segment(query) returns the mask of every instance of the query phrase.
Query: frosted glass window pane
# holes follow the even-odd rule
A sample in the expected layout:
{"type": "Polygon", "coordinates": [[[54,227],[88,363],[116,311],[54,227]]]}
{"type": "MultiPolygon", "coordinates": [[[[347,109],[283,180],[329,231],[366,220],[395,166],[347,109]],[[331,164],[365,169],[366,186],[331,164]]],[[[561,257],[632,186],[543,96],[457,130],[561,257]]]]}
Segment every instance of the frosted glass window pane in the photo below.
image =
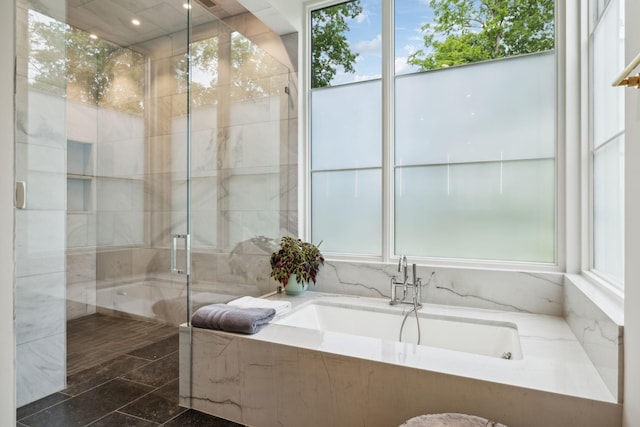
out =
{"type": "Polygon", "coordinates": [[[355,253],[377,255],[381,255],[381,227],[382,221],[381,206],[381,170],[326,172],[316,172],[312,174],[312,242],[317,243],[322,241],[322,250],[326,252],[355,253]]]}
{"type": "Polygon", "coordinates": [[[615,0],[610,5],[602,19],[593,33],[593,106],[594,146],[597,147],[624,130],[624,95],[625,91],[611,85],[625,66],[624,59],[624,14],[619,2],[615,0]]]}
{"type": "Polygon", "coordinates": [[[311,156],[312,169],[338,169],[364,167],[381,167],[381,80],[367,82],[329,88],[313,91],[311,97],[311,137],[313,142],[311,156]]]}
{"type": "Polygon", "coordinates": [[[449,166],[443,165],[422,167],[400,168],[396,169],[396,206],[395,219],[396,241],[395,252],[409,255],[475,259],[539,262],[553,262],[555,258],[554,160],[531,160],[525,161],[497,162],[449,166]]]}
{"type": "Polygon", "coordinates": [[[395,163],[399,165],[537,158],[555,156],[555,55],[550,52],[481,63],[399,77],[396,80],[396,140],[395,163]]]}
{"type": "Polygon", "coordinates": [[[622,282],[624,273],[624,139],[620,137],[594,152],[594,176],[593,180],[594,190],[594,213],[593,217],[594,225],[594,268],[610,275],[622,282]]]}

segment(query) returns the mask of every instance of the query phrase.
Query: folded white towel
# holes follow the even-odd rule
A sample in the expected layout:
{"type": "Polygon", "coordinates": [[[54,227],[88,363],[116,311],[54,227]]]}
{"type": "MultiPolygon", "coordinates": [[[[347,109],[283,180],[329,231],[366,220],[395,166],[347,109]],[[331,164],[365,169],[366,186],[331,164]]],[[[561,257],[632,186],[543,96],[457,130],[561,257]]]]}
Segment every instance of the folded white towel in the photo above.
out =
{"type": "Polygon", "coordinates": [[[245,308],[272,308],[276,310],[276,316],[280,315],[290,310],[292,306],[290,301],[282,301],[270,300],[262,298],[257,298],[249,296],[245,296],[231,301],[226,304],[230,305],[245,308]]]}

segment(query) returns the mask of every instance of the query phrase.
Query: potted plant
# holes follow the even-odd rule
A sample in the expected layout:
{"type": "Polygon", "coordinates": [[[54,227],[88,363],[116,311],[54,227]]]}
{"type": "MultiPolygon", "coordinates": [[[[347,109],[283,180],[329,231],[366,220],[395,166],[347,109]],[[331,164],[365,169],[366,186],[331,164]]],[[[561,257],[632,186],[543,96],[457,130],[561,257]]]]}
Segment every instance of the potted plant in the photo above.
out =
{"type": "Polygon", "coordinates": [[[320,244],[317,246],[296,238],[286,236],[281,239],[279,250],[272,253],[270,260],[272,270],[271,275],[274,279],[281,283],[287,294],[296,295],[304,291],[308,286],[310,281],[315,284],[317,275],[319,271],[320,266],[324,264],[324,258],[319,249],[320,244]]]}

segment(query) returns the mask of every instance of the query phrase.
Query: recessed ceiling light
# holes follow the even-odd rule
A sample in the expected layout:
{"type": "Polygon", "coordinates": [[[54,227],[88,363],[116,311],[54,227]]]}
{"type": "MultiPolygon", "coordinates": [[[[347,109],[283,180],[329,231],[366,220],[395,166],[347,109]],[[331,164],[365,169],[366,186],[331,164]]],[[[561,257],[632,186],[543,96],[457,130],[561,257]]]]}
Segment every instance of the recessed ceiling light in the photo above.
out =
{"type": "Polygon", "coordinates": [[[134,19],[131,20],[131,23],[136,26],[139,26],[140,25],[140,21],[139,20],[134,18],[134,19]]]}
{"type": "Polygon", "coordinates": [[[192,8],[191,4],[187,3],[183,3],[183,8],[186,9],[190,9],[192,8]]]}
{"type": "Polygon", "coordinates": [[[90,38],[95,40],[96,38],[97,40],[98,36],[94,34],[90,34],[89,36],[90,38]]]}

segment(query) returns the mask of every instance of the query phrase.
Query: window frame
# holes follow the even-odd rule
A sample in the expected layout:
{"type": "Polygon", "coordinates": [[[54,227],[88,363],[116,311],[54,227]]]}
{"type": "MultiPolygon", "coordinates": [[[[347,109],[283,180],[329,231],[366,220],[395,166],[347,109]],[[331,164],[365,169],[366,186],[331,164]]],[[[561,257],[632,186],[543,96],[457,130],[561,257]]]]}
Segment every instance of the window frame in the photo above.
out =
{"type": "MultiPolygon", "coordinates": [[[[423,265],[507,270],[514,271],[544,271],[565,272],[567,263],[566,226],[566,170],[565,159],[567,128],[560,119],[568,113],[577,114],[567,110],[567,71],[562,60],[565,56],[567,41],[571,30],[578,30],[566,22],[567,2],[556,2],[555,19],[556,40],[555,45],[556,92],[555,155],[555,262],[528,262],[501,260],[484,260],[412,256],[412,261],[423,265]]],[[[396,263],[401,255],[392,252],[395,239],[394,162],[394,95],[395,76],[394,33],[394,0],[381,0],[382,26],[382,181],[382,252],[380,256],[372,256],[353,254],[329,253],[325,254],[329,260],[362,262],[396,263]]],[[[311,80],[311,15],[312,11],[346,2],[342,0],[312,0],[305,3],[302,44],[302,71],[299,75],[302,89],[299,96],[301,100],[299,166],[299,233],[302,238],[309,239],[311,235],[311,80]]]]}
{"type": "MultiPolygon", "coordinates": [[[[595,147],[594,122],[594,78],[593,74],[594,58],[594,36],[596,28],[602,23],[602,18],[610,11],[613,1],[606,0],[606,4],[597,17],[594,12],[596,0],[588,0],[581,12],[581,36],[584,47],[582,53],[585,58],[581,78],[586,82],[583,86],[583,131],[587,136],[582,146],[583,166],[587,172],[587,176],[582,179],[583,192],[586,202],[583,207],[582,216],[587,225],[582,233],[583,240],[588,243],[583,249],[581,271],[582,276],[608,297],[621,304],[624,300],[624,283],[606,273],[595,268],[595,256],[594,187],[594,164],[595,152],[604,148],[621,136],[625,135],[625,129],[595,147]]],[[[623,4],[625,0],[620,0],[623,4]]]]}

